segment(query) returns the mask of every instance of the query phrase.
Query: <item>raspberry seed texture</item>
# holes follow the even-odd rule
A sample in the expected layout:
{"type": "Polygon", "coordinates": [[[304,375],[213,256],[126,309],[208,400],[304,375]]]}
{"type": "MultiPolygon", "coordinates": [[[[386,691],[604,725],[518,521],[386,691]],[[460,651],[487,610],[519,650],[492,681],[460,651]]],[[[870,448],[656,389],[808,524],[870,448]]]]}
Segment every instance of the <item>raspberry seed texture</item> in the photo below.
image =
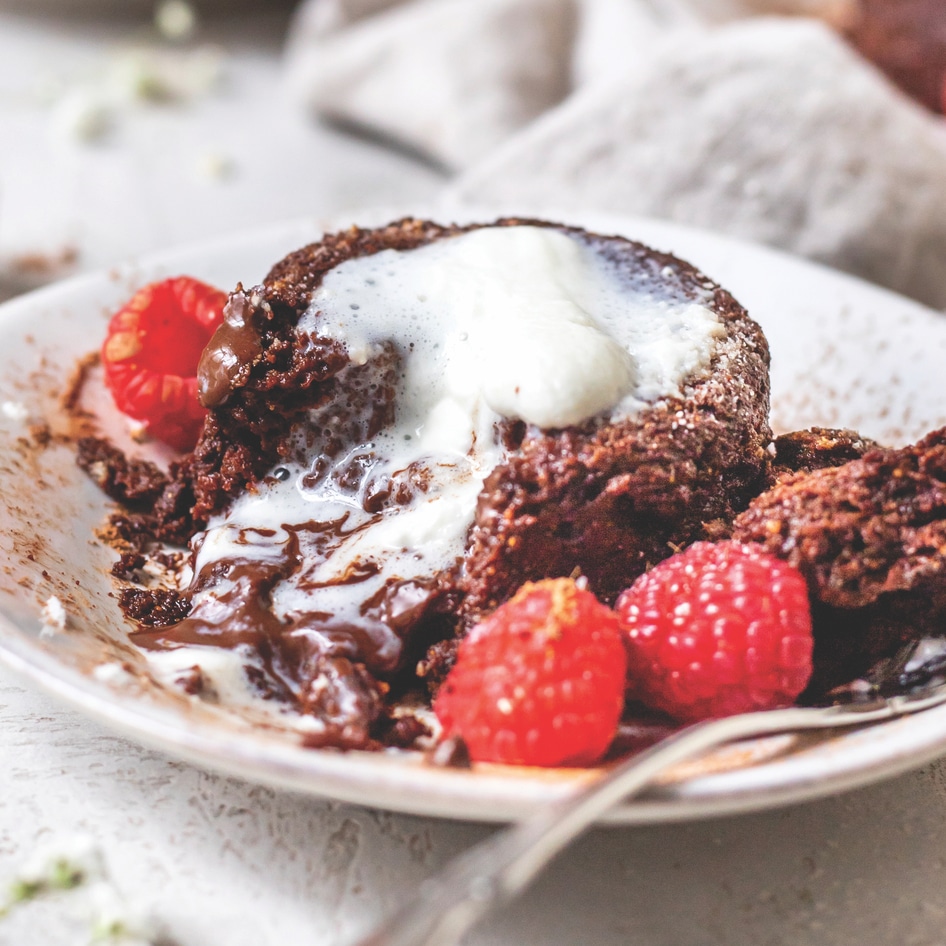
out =
{"type": "Polygon", "coordinates": [[[456,661],[433,704],[446,736],[461,735],[473,760],[539,766],[592,765],[604,755],[615,733],[623,707],[626,658],[618,616],[570,579],[551,579],[523,585],[517,594],[474,628],[460,644],[456,661]]]}
{"type": "Polygon", "coordinates": [[[760,546],[727,541],[718,543],[700,542],[662,562],[640,577],[619,597],[615,607],[625,628],[628,657],[628,697],[685,722],[792,704],[810,678],[813,643],[807,585],[802,575],[789,564],[766,553],[760,546]]]}
{"type": "Polygon", "coordinates": [[[181,451],[194,447],[206,412],[198,401],[196,372],[201,353],[222,320],[227,297],[226,293],[190,277],[180,276],[148,285],[139,290],[111,319],[101,353],[106,383],[119,410],[131,418],[143,422],[149,434],[181,451]]]}

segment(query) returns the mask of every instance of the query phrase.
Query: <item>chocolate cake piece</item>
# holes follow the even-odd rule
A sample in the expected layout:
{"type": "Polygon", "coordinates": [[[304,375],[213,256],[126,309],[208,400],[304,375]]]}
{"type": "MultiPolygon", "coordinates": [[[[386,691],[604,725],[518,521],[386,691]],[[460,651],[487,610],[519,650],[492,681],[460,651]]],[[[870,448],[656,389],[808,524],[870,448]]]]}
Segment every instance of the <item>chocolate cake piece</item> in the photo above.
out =
{"type": "Polygon", "coordinates": [[[77,444],[77,463],[96,483],[105,494],[126,506],[144,508],[153,505],[169,486],[168,478],[153,462],[137,459],[130,459],[120,450],[102,438],[87,436],[80,439],[77,444]]]}
{"type": "Polygon", "coordinates": [[[755,496],[765,481],[767,379],[761,346],[747,328],[748,319],[739,309],[724,309],[733,333],[721,347],[712,375],[695,383],[684,398],[660,404],[624,422],[555,431],[525,430],[507,459],[485,482],[459,587],[466,593],[460,610],[468,621],[495,607],[526,580],[581,572],[594,592],[609,604],[637,576],[684,545],[705,537],[704,527],[714,520],[728,521],[755,496]]]}
{"type": "Polygon", "coordinates": [[[777,478],[789,474],[839,466],[861,457],[870,450],[880,445],[852,430],[814,427],[779,435],[773,442],[774,455],[772,462],[773,475],[777,478]]]}
{"type": "Polygon", "coordinates": [[[195,451],[175,464],[162,494],[144,515],[126,514],[126,531],[166,539],[213,526],[195,540],[195,579],[177,606],[188,615],[172,626],[157,626],[175,608],[147,607],[145,588],[134,602],[151,624],[134,636],[143,647],[222,646],[246,655],[252,676],[270,698],[287,701],[324,721],[325,731],[308,736],[309,743],[368,748],[397,730],[399,745],[411,725],[391,725],[390,701],[414,679],[413,667],[430,645],[439,645],[437,666],[448,666],[454,638],[528,579],[582,573],[595,593],[610,601],[645,568],[704,535],[711,522],[730,521],[770,481],[768,350],[760,329],[729,294],[686,263],[631,241],[540,221],[506,219],[486,227],[536,227],[561,233],[590,250],[657,313],[662,305],[697,306],[711,315],[715,332],[709,361],[685,376],[678,389],[617,417],[609,409],[558,427],[498,416],[493,428],[500,457],[486,477],[470,515],[467,537],[450,563],[372,586],[379,569],[370,556],[350,559],[335,578],[326,579],[321,564],[338,560],[351,535],[436,492],[437,464],[419,461],[380,476],[376,446],[397,419],[406,343],[393,338],[357,355],[355,342],[331,336],[317,302],[324,278],[343,263],[390,251],[411,251],[481,230],[408,219],[377,230],[350,229],[293,253],[273,268],[260,287],[234,292],[222,326],[204,352],[199,373],[201,398],[210,411],[195,451]],[[299,467],[299,490],[328,491],[361,517],[294,523],[268,518],[257,526],[227,520],[234,503],[254,501],[299,467]],[[283,599],[288,579],[309,590],[331,585],[372,588],[352,613],[283,599]],[[225,530],[237,533],[236,552],[212,553],[225,530]],[[270,539],[275,530],[290,536],[274,551],[270,539]]]}
{"type": "Polygon", "coordinates": [[[908,641],[927,636],[943,636],[946,624],[946,432],[946,428],[932,432],[917,444],[897,449],[876,448],[841,466],[788,476],[753,501],[734,523],[733,538],[757,543],[800,569],[810,586],[815,632],[815,673],[808,692],[816,694],[860,675],[908,641]]]}

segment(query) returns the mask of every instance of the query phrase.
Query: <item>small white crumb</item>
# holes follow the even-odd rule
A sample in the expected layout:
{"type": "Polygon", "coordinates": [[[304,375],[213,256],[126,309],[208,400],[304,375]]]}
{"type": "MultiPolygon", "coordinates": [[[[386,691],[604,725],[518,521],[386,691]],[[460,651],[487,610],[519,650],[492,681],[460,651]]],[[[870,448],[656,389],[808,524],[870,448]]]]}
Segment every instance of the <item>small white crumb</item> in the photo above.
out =
{"type": "Polygon", "coordinates": [[[40,637],[48,637],[65,630],[67,624],[68,616],[64,606],[58,597],[51,595],[46,601],[41,612],[43,626],[40,632],[40,637]]]}
{"type": "Polygon", "coordinates": [[[114,59],[109,78],[110,87],[116,95],[132,104],[143,102],[156,102],[173,103],[197,99],[210,93],[221,83],[224,71],[224,53],[216,46],[203,46],[192,49],[180,50],[143,47],[126,50],[114,59]]]}
{"type": "Polygon", "coordinates": [[[149,52],[136,50],[122,55],[116,60],[111,79],[116,94],[133,101],[160,102],[169,102],[180,98],[174,77],[159,59],[149,52]]]}
{"type": "Polygon", "coordinates": [[[92,929],[91,943],[96,944],[122,946],[151,946],[158,935],[152,920],[141,911],[131,905],[110,880],[104,879],[90,886],[87,892],[88,903],[91,909],[92,929]]]}
{"type": "Polygon", "coordinates": [[[84,835],[74,835],[37,846],[17,874],[15,880],[26,885],[50,889],[61,889],[89,881],[97,881],[105,877],[104,865],[101,852],[92,838],[84,835]]]}
{"type": "Polygon", "coordinates": [[[109,877],[101,850],[91,837],[78,834],[39,845],[13,879],[9,901],[0,906],[0,911],[8,911],[17,905],[48,894],[73,890],[72,897],[85,908],[91,926],[91,938],[85,941],[102,946],[153,946],[159,935],[154,923],[138,908],[130,904],[109,877]]]}
{"type": "Polygon", "coordinates": [[[0,412],[9,419],[19,423],[24,423],[29,418],[29,412],[25,405],[20,402],[14,401],[4,401],[0,406],[0,412]]]}
{"type": "Polygon", "coordinates": [[[126,685],[133,679],[133,676],[121,662],[114,661],[97,665],[92,672],[92,676],[97,680],[104,683],[113,685],[117,684],[126,685]]]}
{"type": "Polygon", "coordinates": [[[58,103],[52,111],[52,130],[58,136],[81,142],[93,142],[102,139],[111,129],[113,122],[113,110],[107,98],[95,89],[80,87],[69,91],[58,103]]]}
{"type": "Polygon", "coordinates": [[[229,179],[234,176],[236,166],[234,161],[230,157],[217,153],[206,153],[199,158],[198,169],[202,177],[216,181],[229,179]]]}
{"type": "Polygon", "coordinates": [[[183,0],[165,0],[155,7],[154,20],[156,28],[163,37],[171,41],[183,41],[192,38],[196,32],[198,24],[198,18],[195,9],[188,3],[183,0]]]}
{"type": "Polygon", "coordinates": [[[141,443],[146,442],[150,439],[148,434],[146,425],[142,422],[129,418],[127,424],[129,436],[137,443],[141,443]]]}

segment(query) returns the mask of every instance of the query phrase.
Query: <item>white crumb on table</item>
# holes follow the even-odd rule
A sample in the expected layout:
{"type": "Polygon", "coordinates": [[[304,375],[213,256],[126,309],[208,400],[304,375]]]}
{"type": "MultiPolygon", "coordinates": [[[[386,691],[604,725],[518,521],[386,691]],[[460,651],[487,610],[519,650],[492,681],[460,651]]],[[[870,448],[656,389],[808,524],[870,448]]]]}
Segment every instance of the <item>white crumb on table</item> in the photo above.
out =
{"type": "Polygon", "coordinates": [[[103,81],[116,97],[132,105],[151,102],[174,103],[192,102],[209,95],[220,86],[225,72],[226,54],[217,46],[204,45],[185,49],[168,49],[148,47],[131,47],[117,55],[103,81]]]}
{"type": "Polygon", "coordinates": [[[56,137],[83,143],[92,143],[102,140],[114,125],[114,109],[109,97],[98,88],[81,86],[68,91],[53,109],[51,120],[52,133],[56,137]]]}
{"type": "Polygon", "coordinates": [[[93,838],[83,833],[47,840],[37,845],[10,881],[8,898],[0,906],[0,915],[6,915],[27,902],[52,895],[67,896],[79,902],[90,929],[89,942],[104,945],[111,944],[126,946],[152,946],[158,934],[154,923],[142,909],[131,904],[110,878],[101,849],[93,838]]]}
{"type": "Polygon", "coordinates": [[[182,41],[192,38],[196,32],[198,25],[198,17],[195,8],[183,0],[165,0],[156,6],[154,14],[154,20],[155,26],[163,38],[172,41],[182,41]]]}
{"type": "Polygon", "coordinates": [[[232,177],[236,170],[236,164],[232,158],[218,152],[209,152],[200,155],[197,165],[197,170],[203,178],[216,181],[226,180],[232,177]]]}

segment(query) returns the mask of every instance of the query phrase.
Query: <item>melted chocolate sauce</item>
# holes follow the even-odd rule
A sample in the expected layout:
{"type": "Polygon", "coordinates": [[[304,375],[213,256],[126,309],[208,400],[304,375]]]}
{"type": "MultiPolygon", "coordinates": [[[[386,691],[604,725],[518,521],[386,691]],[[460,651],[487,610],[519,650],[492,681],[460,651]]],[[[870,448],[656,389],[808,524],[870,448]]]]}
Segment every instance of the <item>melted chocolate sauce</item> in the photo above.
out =
{"type": "Polygon", "coordinates": [[[358,560],[328,583],[305,577],[331,556],[350,533],[345,516],[329,521],[313,521],[285,528],[289,538],[274,559],[218,559],[196,577],[186,598],[192,605],[189,615],[174,626],[139,630],[132,635],[136,644],[146,649],[164,650],[187,646],[210,646],[246,653],[249,667],[264,675],[255,682],[263,695],[292,702],[304,711],[312,711],[313,691],[318,691],[318,703],[347,707],[355,716],[364,716],[365,681],[361,671],[343,669],[359,666],[372,678],[389,679],[402,667],[405,637],[421,620],[442,591],[437,580],[389,580],[363,602],[356,620],[342,618],[328,611],[312,610],[278,617],[272,607],[272,593],[278,583],[293,574],[303,589],[317,593],[319,588],[362,583],[379,573],[376,563],[358,560]]]}
{"type": "Polygon", "coordinates": [[[208,409],[224,404],[233,389],[243,385],[247,380],[253,361],[262,354],[263,348],[260,336],[254,324],[253,317],[260,305],[239,287],[231,296],[224,310],[224,319],[202,354],[198,368],[198,394],[201,404],[208,409]]]}
{"type": "MultiPolygon", "coordinates": [[[[381,476],[372,439],[393,420],[395,383],[401,359],[394,345],[385,345],[368,364],[348,364],[327,387],[324,404],[309,411],[299,431],[299,453],[291,462],[303,465],[301,473],[277,466],[270,479],[282,483],[296,475],[298,489],[311,495],[314,517],[302,523],[284,523],[280,529],[242,528],[235,542],[237,552],[214,558],[201,568],[182,597],[191,610],[176,625],[142,629],[134,634],[135,643],[147,649],[165,650],[188,646],[208,646],[235,651],[243,657],[246,676],[259,695],[284,701],[317,718],[327,727],[307,740],[312,744],[363,745],[383,708],[383,691],[405,662],[405,640],[444,592],[437,579],[380,579],[381,566],[370,557],[354,556],[346,567],[327,573],[323,566],[353,536],[379,523],[389,506],[406,503],[415,492],[425,490],[427,470],[411,469],[381,476]],[[357,608],[335,613],[331,588],[364,585],[357,608]],[[290,579],[306,609],[295,611],[274,603],[280,583],[290,579]],[[337,388],[345,397],[327,396],[337,388]],[[332,497],[346,497],[344,503],[332,502],[332,497]]],[[[201,400],[209,408],[223,403],[244,381],[252,360],[263,351],[255,320],[261,318],[260,302],[239,289],[230,299],[224,321],[203,355],[199,370],[201,400]]],[[[194,540],[193,560],[198,563],[206,534],[194,540]]]]}

